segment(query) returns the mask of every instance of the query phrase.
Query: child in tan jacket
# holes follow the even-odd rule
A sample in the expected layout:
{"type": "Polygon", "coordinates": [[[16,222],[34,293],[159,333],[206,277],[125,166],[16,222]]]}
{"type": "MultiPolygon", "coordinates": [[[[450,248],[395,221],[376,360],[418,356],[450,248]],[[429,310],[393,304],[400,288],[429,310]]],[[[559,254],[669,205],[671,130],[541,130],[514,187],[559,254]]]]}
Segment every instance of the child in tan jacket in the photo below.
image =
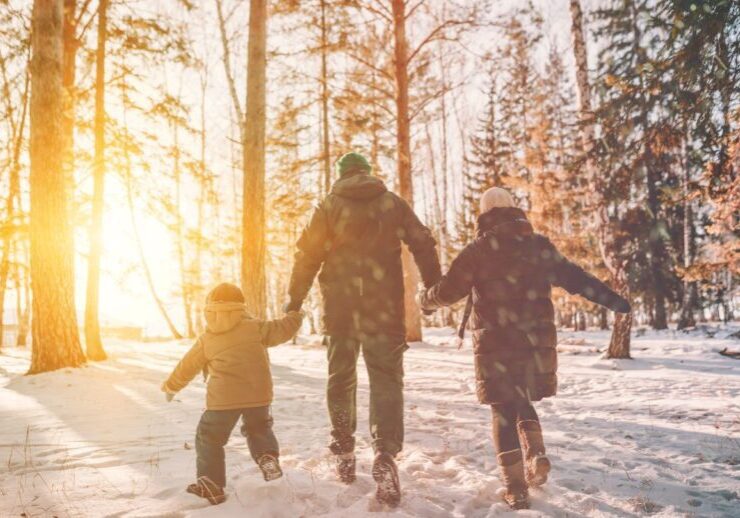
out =
{"type": "Polygon", "coordinates": [[[268,482],[281,477],[278,442],[272,430],[273,419],[269,408],[274,395],[267,348],[287,341],[298,331],[304,314],[296,311],[287,313],[284,318],[268,321],[253,319],[246,312],[243,293],[234,284],[222,283],[212,290],[206,298],[205,314],[207,329],[182,359],[161,387],[169,401],[200,372],[207,373],[207,395],[206,408],[199,422],[196,434],[197,482],[188,486],[187,491],[217,504],[224,501],[225,473],[224,447],[240,416],[242,420],[241,432],[246,438],[250,452],[268,482]]]}

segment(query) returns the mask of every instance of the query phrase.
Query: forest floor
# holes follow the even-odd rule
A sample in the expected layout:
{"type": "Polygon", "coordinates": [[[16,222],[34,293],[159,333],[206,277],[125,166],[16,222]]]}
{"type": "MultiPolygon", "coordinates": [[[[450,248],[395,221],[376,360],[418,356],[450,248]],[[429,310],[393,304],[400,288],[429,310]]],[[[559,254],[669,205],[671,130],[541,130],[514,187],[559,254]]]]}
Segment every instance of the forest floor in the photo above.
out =
{"type": "MultiPolygon", "coordinates": [[[[349,487],[336,482],[327,449],[328,433],[324,390],[326,374],[325,350],[311,337],[301,337],[301,345],[284,345],[271,350],[276,397],[273,409],[286,477],[271,483],[263,482],[236,428],[227,449],[228,502],[214,508],[183,491],[195,474],[194,433],[204,402],[204,383],[198,379],[168,405],[158,387],[188,346],[185,342],[139,343],[117,341],[107,344],[111,359],[76,370],[71,369],[25,377],[29,351],[7,347],[0,352],[0,516],[179,517],[223,517],[383,516],[375,504],[367,426],[367,376],[360,365],[358,456],[358,480],[349,487]]],[[[608,335],[602,332],[560,333],[560,394],[537,404],[554,470],[545,488],[532,492],[532,510],[517,513],[521,516],[737,516],[740,505],[740,362],[717,354],[723,348],[740,349],[740,341],[725,337],[738,327],[680,332],[645,333],[633,340],[634,361],[601,359],[608,335]]],[[[450,329],[429,329],[425,343],[412,344],[406,356],[406,447],[398,459],[404,502],[392,515],[431,517],[482,517],[506,515],[490,437],[490,409],[475,402],[471,346],[456,351],[450,329]]]]}

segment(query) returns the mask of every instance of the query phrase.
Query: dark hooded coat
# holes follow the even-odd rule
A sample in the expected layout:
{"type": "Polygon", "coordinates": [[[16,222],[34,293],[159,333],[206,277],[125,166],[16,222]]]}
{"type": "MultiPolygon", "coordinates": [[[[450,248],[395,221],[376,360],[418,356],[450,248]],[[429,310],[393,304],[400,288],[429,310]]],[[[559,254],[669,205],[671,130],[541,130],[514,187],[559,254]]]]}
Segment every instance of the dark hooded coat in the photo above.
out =
{"type": "Polygon", "coordinates": [[[523,211],[516,208],[495,208],[479,216],[477,238],[463,249],[441,281],[422,295],[422,308],[429,310],[453,304],[472,293],[473,308],[470,326],[473,336],[475,359],[477,394],[483,404],[507,403],[525,399],[536,401],[556,394],[557,378],[556,328],[554,322],[554,309],[551,299],[551,287],[556,286],[617,311],[629,311],[629,303],[600,281],[561,255],[547,238],[534,232],[523,211]]]}
{"type": "Polygon", "coordinates": [[[402,344],[405,340],[403,273],[401,261],[401,243],[408,245],[418,267],[425,286],[432,286],[441,276],[435,243],[430,231],[421,223],[406,201],[389,191],[381,180],[368,174],[356,173],[346,174],[335,183],[330,193],[315,210],[309,223],[298,240],[295,262],[290,281],[288,310],[300,308],[317,272],[324,304],[324,331],[331,336],[384,335],[388,339],[402,344]]]}

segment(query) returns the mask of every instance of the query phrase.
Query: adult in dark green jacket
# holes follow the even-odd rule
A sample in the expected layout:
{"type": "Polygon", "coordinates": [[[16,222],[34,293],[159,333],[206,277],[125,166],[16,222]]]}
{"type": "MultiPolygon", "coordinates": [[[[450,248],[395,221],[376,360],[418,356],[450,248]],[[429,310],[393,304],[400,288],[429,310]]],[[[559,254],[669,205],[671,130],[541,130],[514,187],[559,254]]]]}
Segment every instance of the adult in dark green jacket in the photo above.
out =
{"type": "Polygon", "coordinates": [[[300,309],[317,273],[324,304],[324,329],[329,338],[328,354],[329,372],[327,395],[333,438],[330,448],[338,457],[339,477],[346,482],[354,481],[354,434],[356,426],[356,362],[362,349],[370,381],[370,426],[377,465],[394,467],[393,458],[403,447],[403,353],[407,347],[405,342],[403,274],[401,260],[402,242],[409,246],[426,287],[434,285],[441,275],[434,239],[428,229],[422,224],[406,201],[388,190],[380,179],[371,175],[371,167],[362,155],[351,152],[340,159],[337,166],[340,177],[334,184],[330,193],[317,207],[297,243],[297,251],[289,288],[288,310],[300,309]]]}

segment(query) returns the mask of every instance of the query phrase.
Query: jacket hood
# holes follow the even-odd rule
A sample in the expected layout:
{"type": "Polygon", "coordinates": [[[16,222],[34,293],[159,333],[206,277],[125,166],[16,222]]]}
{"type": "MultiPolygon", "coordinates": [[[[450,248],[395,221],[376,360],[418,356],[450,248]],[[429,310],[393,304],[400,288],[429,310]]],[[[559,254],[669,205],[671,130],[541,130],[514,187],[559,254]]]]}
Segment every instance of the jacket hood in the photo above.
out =
{"type": "Polygon", "coordinates": [[[515,207],[495,207],[484,213],[478,217],[476,233],[479,237],[489,233],[502,237],[514,237],[531,235],[534,231],[524,212],[520,209],[515,207]]]}
{"type": "Polygon", "coordinates": [[[243,303],[233,302],[207,302],[204,311],[207,330],[212,333],[224,333],[234,328],[239,322],[247,317],[246,307],[243,303]]]}
{"type": "Polygon", "coordinates": [[[387,189],[383,181],[376,177],[365,173],[347,173],[334,183],[330,193],[345,198],[359,200],[366,200],[373,199],[385,193],[387,189]]]}

